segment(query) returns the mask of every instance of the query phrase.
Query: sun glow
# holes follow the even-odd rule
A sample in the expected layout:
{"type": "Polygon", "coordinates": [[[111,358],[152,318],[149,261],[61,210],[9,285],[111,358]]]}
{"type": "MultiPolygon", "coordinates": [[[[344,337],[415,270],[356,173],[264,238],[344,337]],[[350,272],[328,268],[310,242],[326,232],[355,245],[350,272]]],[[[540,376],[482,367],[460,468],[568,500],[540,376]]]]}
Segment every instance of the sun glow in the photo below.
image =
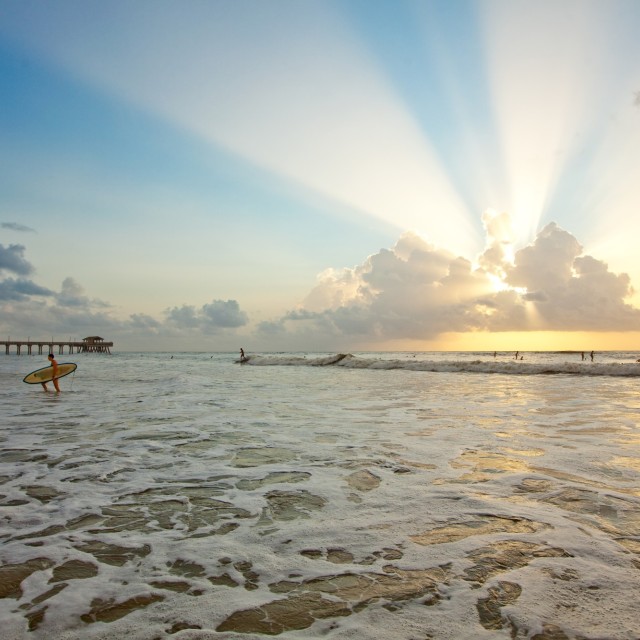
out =
{"type": "Polygon", "coordinates": [[[378,348],[392,350],[441,351],[485,351],[489,352],[542,351],[583,351],[636,350],[640,344],[640,332],[587,332],[521,331],[519,332],[477,332],[440,334],[437,339],[422,341],[390,341],[378,348]]]}
{"type": "Polygon", "coordinates": [[[487,274],[487,276],[490,281],[495,292],[506,291],[512,288],[500,277],[494,274],[487,274]]]}

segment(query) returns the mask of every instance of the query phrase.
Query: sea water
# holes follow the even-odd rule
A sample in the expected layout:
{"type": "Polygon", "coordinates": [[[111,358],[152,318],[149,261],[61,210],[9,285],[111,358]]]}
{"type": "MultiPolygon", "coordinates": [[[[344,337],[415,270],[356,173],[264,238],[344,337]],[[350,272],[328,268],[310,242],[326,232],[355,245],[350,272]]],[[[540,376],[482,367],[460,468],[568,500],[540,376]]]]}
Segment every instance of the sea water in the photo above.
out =
{"type": "Polygon", "coordinates": [[[60,380],[61,394],[21,383],[25,374],[46,364],[45,357],[0,355],[0,626],[3,639],[171,638],[200,639],[284,637],[406,640],[490,638],[640,638],[640,353],[545,353],[490,353],[261,354],[240,365],[235,354],[95,354],[58,356],[58,362],[77,362],[77,372],[60,380]]]}

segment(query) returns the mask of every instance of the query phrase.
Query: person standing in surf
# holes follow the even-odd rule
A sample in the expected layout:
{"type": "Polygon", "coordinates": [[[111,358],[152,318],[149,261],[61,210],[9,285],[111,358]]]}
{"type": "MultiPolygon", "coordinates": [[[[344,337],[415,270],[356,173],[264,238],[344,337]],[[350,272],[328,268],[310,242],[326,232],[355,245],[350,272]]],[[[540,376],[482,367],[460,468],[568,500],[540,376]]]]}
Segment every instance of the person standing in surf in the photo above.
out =
{"type": "MultiPolygon", "coordinates": [[[[49,363],[53,368],[53,376],[52,380],[54,387],[57,392],[60,392],[57,376],[58,376],[58,364],[54,357],[54,356],[51,352],[48,356],[49,363]]],[[[46,382],[42,382],[43,389],[48,392],[47,384],[46,382]]]]}

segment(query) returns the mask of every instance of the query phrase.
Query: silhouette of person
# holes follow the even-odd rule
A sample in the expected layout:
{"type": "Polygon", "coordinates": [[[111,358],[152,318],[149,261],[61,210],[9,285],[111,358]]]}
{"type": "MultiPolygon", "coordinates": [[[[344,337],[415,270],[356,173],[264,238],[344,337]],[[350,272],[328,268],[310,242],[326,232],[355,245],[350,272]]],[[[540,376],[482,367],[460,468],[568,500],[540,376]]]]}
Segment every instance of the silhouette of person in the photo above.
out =
{"type": "MultiPolygon", "coordinates": [[[[55,389],[58,393],[60,390],[57,377],[58,373],[58,364],[54,357],[54,356],[51,352],[48,356],[48,360],[53,368],[53,377],[52,381],[55,389]]],[[[47,384],[46,382],[42,382],[43,389],[48,392],[47,384]]]]}
{"type": "Polygon", "coordinates": [[[245,358],[245,353],[243,349],[244,348],[240,348],[240,360],[243,361],[247,358],[245,358]]]}
{"type": "Polygon", "coordinates": [[[594,360],[594,351],[591,351],[590,356],[591,361],[593,362],[594,360]]]}

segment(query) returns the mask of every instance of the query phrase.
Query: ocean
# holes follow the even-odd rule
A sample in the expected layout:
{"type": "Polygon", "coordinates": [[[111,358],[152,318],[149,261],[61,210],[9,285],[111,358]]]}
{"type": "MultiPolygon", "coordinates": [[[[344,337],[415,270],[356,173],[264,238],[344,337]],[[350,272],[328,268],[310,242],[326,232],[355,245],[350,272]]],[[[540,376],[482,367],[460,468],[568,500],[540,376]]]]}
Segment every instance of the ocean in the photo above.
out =
{"type": "Polygon", "coordinates": [[[247,364],[238,364],[238,354],[152,353],[77,354],[57,356],[58,362],[77,362],[78,371],[60,380],[61,394],[21,382],[26,373],[47,365],[46,356],[0,355],[0,632],[3,639],[255,640],[267,637],[371,640],[520,639],[640,639],[640,352],[628,352],[564,353],[432,353],[252,354],[247,364]]]}

